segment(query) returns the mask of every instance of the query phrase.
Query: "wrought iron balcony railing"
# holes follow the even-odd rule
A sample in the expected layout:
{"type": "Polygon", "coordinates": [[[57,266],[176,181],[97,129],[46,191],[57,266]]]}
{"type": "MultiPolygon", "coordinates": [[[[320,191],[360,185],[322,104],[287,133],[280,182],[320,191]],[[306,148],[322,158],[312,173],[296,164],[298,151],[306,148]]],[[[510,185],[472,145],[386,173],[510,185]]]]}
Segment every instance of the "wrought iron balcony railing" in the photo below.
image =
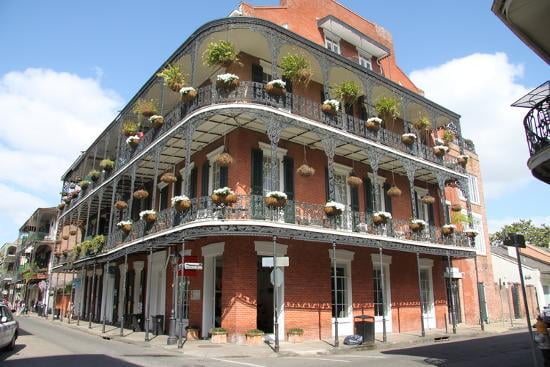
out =
{"type": "Polygon", "coordinates": [[[545,96],[547,97],[535,105],[524,118],[524,126],[530,154],[532,156],[550,146],[550,96],[545,96]]]}
{"type": "Polygon", "coordinates": [[[418,233],[412,232],[409,227],[409,221],[405,220],[394,219],[383,225],[375,225],[372,221],[372,216],[363,212],[353,211],[348,207],[342,214],[334,220],[327,217],[324,211],[324,204],[315,204],[305,203],[289,200],[285,208],[273,210],[267,207],[262,196],[248,195],[238,196],[237,202],[230,207],[221,207],[213,204],[209,197],[203,197],[192,200],[192,208],[184,213],[179,212],[172,208],[164,209],[157,214],[157,220],[153,223],[148,223],[143,220],[134,221],[130,234],[125,234],[120,229],[114,228],[112,237],[108,239],[108,248],[112,248],[124,243],[139,239],[146,235],[156,233],[187,223],[208,220],[223,221],[242,220],[256,220],[300,225],[300,226],[332,229],[339,232],[352,232],[365,233],[394,238],[465,247],[470,247],[470,240],[461,233],[456,232],[449,236],[442,234],[441,228],[429,225],[418,233]]]}

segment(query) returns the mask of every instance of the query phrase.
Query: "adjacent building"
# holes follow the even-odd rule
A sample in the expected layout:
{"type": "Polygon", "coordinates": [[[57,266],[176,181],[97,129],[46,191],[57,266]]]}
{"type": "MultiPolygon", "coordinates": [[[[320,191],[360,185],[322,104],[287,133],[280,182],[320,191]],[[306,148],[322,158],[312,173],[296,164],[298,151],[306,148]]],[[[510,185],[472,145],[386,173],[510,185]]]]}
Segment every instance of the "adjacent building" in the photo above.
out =
{"type": "Polygon", "coordinates": [[[201,337],[208,337],[213,328],[226,328],[232,341],[240,341],[250,328],[273,334],[276,326],[282,338],[290,328],[302,328],[307,339],[333,338],[337,323],[339,336],[353,334],[355,315],[373,315],[376,332],[397,333],[444,327],[445,322],[475,324],[494,317],[489,306],[495,298],[481,177],[474,143],[463,138],[458,114],[423,97],[422,92],[398,66],[390,33],[333,0],[321,0],[313,8],[310,1],[296,0],[262,8],[243,3],[229,17],[212,21],[197,29],[153,74],[120,113],[63,174],[63,202],[59,205],[54,275],[74,271],[78,278],[73,282],[74,317],[158,332],[174,333],[174,319],[199,329],[201,337]],[[215,60],[207,66],[209,51],[221,45],[235,51],[238,60],[215,60]],[[157,73],[177,66],[186,78],[166,83],[157,73]],[[338,92],[344,84],[357,90],[356,98],[347,99],[338,92]],[[289,265],[274,270],[265,263],[273,255],[289,265]],[[298,63],[304,68],[287,73],[298,63]]]}

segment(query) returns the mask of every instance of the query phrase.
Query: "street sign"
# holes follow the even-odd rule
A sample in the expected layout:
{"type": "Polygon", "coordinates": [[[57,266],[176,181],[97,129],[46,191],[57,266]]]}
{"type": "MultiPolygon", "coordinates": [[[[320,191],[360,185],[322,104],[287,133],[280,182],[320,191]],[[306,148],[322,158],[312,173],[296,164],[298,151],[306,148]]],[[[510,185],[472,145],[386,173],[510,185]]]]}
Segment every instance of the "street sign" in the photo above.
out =
{"type": "MultiPolygon", "coordinates": [[[[277,257],[277,267],[288,267],[289,265],[289,257],[277,257]]],[[[263,257],[262,260],[262,267],[274,267],[273,261],[273,257],[263,257]]]]}
{"type": "Polygon", "coordinates": [[[190,262],[186,262],[185,264],[184,262],[184,270],[203,270],[203,264],[201,263],[190,262]]]}
{"type": "Polygon", "coordinates": [[[197,276],[199,270],[203,270],[203,267],[199,260],[199,256],[183,256],[182,263],[178,264],[178,276],[197,276]]]}
{"type": "Polygon", "coordinates": [[[279,287],[282,285],[283,279],[283,271],[279,268],[275,268],[270,274],[270,278],[272,286],[273,284],[275,287],[279,287]],[[278,273],[277,274],[277,282],[275,285],[274,278],[274,272],[278,273]]]}
{"type": "Polygon", "coordinates": [[[520,234],[512,233],[507,234],[507,235],[503,241],[504,246],[512,247],[525,248],[525,246],[526,248],[524,235],[520,234]]]}

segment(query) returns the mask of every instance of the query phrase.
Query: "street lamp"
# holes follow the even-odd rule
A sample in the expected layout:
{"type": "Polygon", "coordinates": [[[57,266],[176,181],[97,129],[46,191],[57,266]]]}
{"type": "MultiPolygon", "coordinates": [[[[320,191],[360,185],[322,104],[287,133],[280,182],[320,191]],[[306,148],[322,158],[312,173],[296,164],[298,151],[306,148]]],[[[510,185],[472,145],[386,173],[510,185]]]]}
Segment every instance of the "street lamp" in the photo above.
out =
{"type": "Polygon", "coordinates": [[[176,316],[175,312],[176,308],[178,287],[176,283],[177,281],[177,265],[178,261],[177,246],[176,247],[176,251],[170,256],[171,260],[173,281],[172,279],[172,304],[170,317],[169,330],[169,336],[167,340],[167,345],[171,345],[176,344],[178,339],[176,335],[176,316]]]}

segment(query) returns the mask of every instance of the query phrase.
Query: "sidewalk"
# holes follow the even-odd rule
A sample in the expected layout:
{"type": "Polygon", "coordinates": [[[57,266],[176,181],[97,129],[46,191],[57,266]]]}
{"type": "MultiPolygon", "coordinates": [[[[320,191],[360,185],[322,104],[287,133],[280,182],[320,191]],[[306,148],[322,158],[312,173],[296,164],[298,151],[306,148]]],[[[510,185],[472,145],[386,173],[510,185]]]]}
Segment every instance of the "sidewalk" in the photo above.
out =
{"type": "MultiPolygon", "coordinates": [[[[167,346],[167,335],[155,336],[149,333],[150,341],[145,343],[145,332],[134,332],[129,329],[123,329],[123,336],[120,336],[120,328],[106,324],[105,333],[102,333],[102,324],[92,323],[90,329],[88,321],[81,321],[77,327],[75,319],[69,324],[65,318],[64,321],[54,320],[50,317],[47,321],[59,326],[72,328],[102,338],[147,347],[161,348],[168,351],[185,353],[187,355],[202,358],[255,357],[265,358],[283,356],[305,356],[347,353],[354,351],[398,349],[412,347],[416,345],[492,336],[505,333],[517,332],[526,330],[526,321],[519,319],[514,321],[513,328],[509,323],[497,322],[485,325],[485,331],[481,331],[480,326],[462,325],[457,327],[457,334],[452,334],[451,328],[447,335],[444,330],[428,330],[425,337],[421,337],[419,333],[402,333],[388,334],[386,343],[381,342],[382,334],[376,334],[376,341],[374,346],[345,346],[341,338],[339,348],[333,348],[333,340],[321,340],[307,341],[295,344],[284,341],[280,341],[280,351],[277,355],[268,344],[257,346],[230,343],[226,344],[213,344],[208,340],[187,341],[181,350],[174,345],[167,346]]],[[[30,314],[21,317],[30,317],[39,318],[46,321],[43,317],[30,314]]]]}

